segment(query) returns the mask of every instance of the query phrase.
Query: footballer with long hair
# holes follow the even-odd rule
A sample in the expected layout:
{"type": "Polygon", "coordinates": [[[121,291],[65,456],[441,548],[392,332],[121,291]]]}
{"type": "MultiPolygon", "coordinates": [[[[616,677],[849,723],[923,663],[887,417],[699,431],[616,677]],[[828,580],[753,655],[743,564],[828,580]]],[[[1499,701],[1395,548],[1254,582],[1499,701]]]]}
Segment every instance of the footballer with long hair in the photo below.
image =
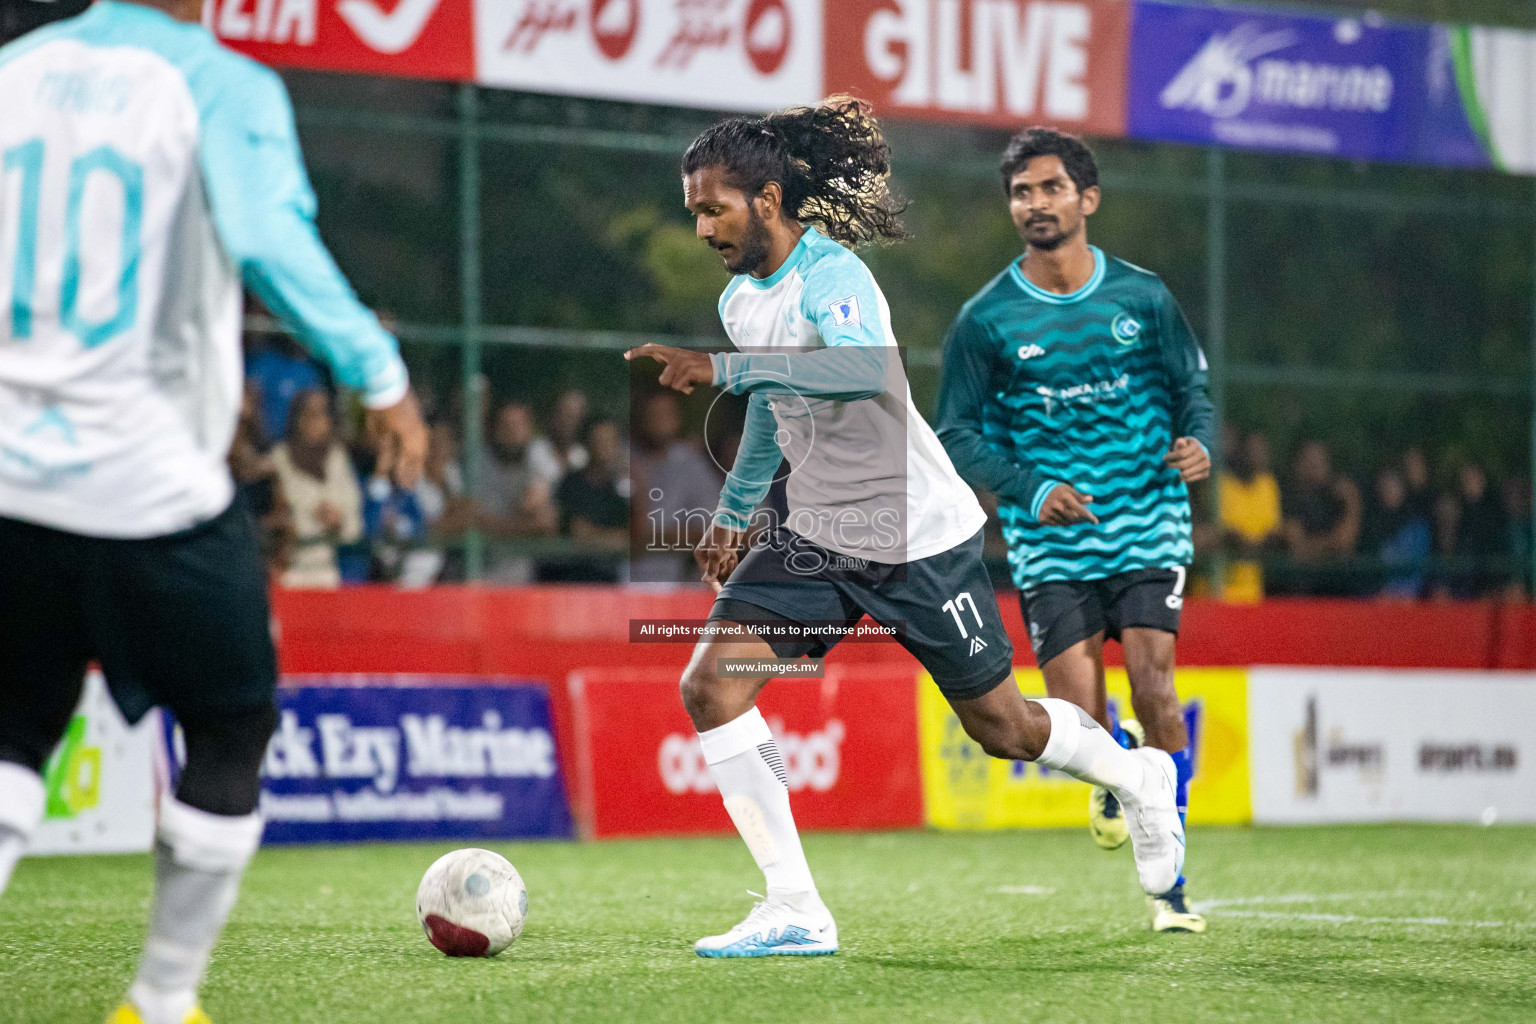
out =
{"type": "Polygon", "coordinates": [[[903,202],[889,187],[890,150],[868,106],[847,96],[821,103],[719,122],[695,139],[682,158],[683,194],[700,238],[718,252],[732,275],[718,306],[734,351],[719,353],[646,344],[625,354],[664,363],[659,383],[687,394],[702,385],[750,396],[740,448],[696,557],[705,581],[722,582],[706,631],[681,679],[682,698],[725,806],[766,880],[766,895],[735,928],[697,940],[695,951],[705,957],[830,954],[838,951],[837,927],[815,884],[793,818],[781,755],[755,700],[773,672],[734,669],[731,658],[759,663],[824,655],[864,614],[887,626],[932,675],[969,734],[993,757],[1033,761],[1111,790],[1126,809],[1143,888],[1157,894],[1172,887],[1182,864],[1183,834],[1174,801],[1174,768],[1164,751],[1124,749],[1088,715],[1066,700],[1026,700],[1012,682],[1011,649],[981,556],[985,513],[911,400],[883,294],[854,248],[904,239],[903,202]],[[741,553],[749,525],[758,539],[741,553]]]}

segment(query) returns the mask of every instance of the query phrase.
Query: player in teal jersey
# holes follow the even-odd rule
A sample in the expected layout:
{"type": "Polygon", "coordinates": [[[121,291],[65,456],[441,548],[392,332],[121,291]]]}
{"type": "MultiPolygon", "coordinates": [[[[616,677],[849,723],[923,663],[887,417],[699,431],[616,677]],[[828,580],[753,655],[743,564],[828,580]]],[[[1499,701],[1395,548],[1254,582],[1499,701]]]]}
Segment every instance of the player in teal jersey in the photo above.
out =
{"type": "MultiPolygon", "coordinates": [[[[1183,816],[1192,769],[1189,729],[1174,688],[1174,651],[1188,566],[1193,556],[1187,484],[1208,477],[1213,411],[1206,393],[1206,361],[1177,303],[1158,276],[1089,246],[1085,225],[1102,198],[1094,158],[1080,139],[1037,127],[1011,139],[1000,168],[1010,210],[1027,250],[962,307],[945,343],[937,429],[957,469],[970,484],[996,493],[1014,582],[1020,590],[1022,612],[1050,695],[1078,704],[1128,746],[1143,733],[1146,744],[1169,752],[1178,771],[1178,805],[1183,816]],[[1104,682],[1103,646],[1107,638],[1121,642],[1140,728],[1121,729],[1110,714],[1104,682]]],[[[1203,932],[1206,922],[1187,906],[1182,874],[1172,890],[1151,898],[1153,930],[1203,932]]],[[[1113,849],[1125,841],[1124,817],[1113,795],[1096,786],[1091,797],[1091,828],[1099,845],[1113,849]]]]}

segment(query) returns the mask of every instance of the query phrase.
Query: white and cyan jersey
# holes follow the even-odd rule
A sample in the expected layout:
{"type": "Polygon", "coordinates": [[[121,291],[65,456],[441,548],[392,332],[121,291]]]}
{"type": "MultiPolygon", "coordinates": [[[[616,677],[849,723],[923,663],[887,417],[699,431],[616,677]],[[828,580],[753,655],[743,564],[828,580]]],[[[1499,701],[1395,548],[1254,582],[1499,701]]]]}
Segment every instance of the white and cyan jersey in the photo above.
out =
{"type": "Polygon", "coordinates": [[[713,355],[716,385],[751,397],[744,434],[716,514],[738,526],[767,493],[783,459],[791,468],[785,483],[787,528],[829,551],[887,564],[915,561],[953,548],[981,530],[986,518],[973,492],[958,475],[936,435],[914,406],[892,330],[888,305],[868,268],[855,254],[811,227],[780,269],[765,279],[735,276],[720,299],[720,317],[737,352],[713,355]]]}
{"type": "Polygon", "coordinates": [[[220,46],[205,29],[138,3],[101,0],[81,16],[44,28],[0,49],[0,454],[0,515],[92,537],[145,538],[180,532],[226,509],[234,492],[226,461],[240,406],[242,282],[349,386],[361,390],[369,407],[387,407],[403,397],[408,383],[395,341],[359,303],[315,233],[313,196],[300,156],[288,97],[276,74],[220,46]]]}

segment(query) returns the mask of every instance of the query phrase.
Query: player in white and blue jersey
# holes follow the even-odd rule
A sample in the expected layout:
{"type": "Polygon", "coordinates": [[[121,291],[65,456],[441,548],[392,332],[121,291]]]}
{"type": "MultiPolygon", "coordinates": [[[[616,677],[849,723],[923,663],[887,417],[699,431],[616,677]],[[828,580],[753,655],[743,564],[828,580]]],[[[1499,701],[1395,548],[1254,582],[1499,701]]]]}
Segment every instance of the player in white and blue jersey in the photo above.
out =
{"type": "Polygon", "coordinates": [[[254,291],[368,405],[372,429],[396,449],[397,477],[409,486],[425,458],[425,434],[395,341],[359,303],[315,233],[315,203],[301,159],[288,97],[276,74],[223,48],[200,24],[202,0],[102,0],[78,17],[49,26],[0,49],[0,547],[0,620],[6,627],[0,650],[0,891],[45,810],[40,770],[73,715],[87,662],[99,662],[123,715],[135,722],[157,703],[173,711],[185,733],[187,760],[176,790],[160,804],[151,926],[137,976],[110,1024],[200,1024],[197,987],[262,832],[257,772],[274,724],[276,670],[265,576],[248,512],[237,504],[226,461],[241,401],[242,287],[254,291]]]}
{"type": "Polygon", "coordinates": [[[705,957],[829,954],[838,950],[837,928],[815,885],[793,820],[780,752],[754,700],[774,671],[760,667],[777,659],[820,657],[868,613],[928,669],[970,735],[995,757],[1033,761],[1109,788],[1125,803],[1144,889],[1161,893],[1173,884],[1182,862],[1182,829],[1174,803],[1174,768],[1161,750],[1126,751],[1077,707],[1063,700],[1026,701],[1012,681],[1011,649],[981,557],[984,512],[911,400],[883,294],[851,246],[905,237],[900,203],[888,190],[889,152],[877,122],[857,100],[837,96],[821,105],[723,121],[698,136],[682,160],[684,196],[700,237],[718,251],[733,276],[720,301],[720,315],[736,351],[716,354],[647,344],[626,354],[664,362],[660,383],[686,393],[703,384],[750,397],[743,439],[705,537],[694,553],[707,582],[724,581],[680,688],[725,807],[766,879],[766,897],[734,928],[694,944],[705,957]],[[748,552],[737,561],[748,528],[763,527],[748,552]],[[722,659],[749,659],[745,672],[722,669],[722,659]]]}
{"type": "MultiPolygon", "coordinates": [[[[1028,248],[963,307],[946,339],[938,432],[967,481],[994,492],[1027,627],[1049,694],[1076,703],[1128,743],[1138,738],[1169,753],[1177,770],[1179,809],[1183,815],[1193,771],[1189,733],[1174,685],[1174,656],[1188,566],[1193,556],[1188,485],[1209,475],[1213,411],[1206,393],[1206,362],[1176,300],[1157,276],[1087,244],[1086,221],[1099,204],[1098,173],[1090,150],[1077,138],[1048,129],[1031,129],[1013,138],[1002,160],[1002,178],[1014,220],[1028,248]],[[1137,719],[1121,729],[1109,711],[1104,683],[1103,644],[1116,639],[1123,647],[1137,719]]],[[[1206,922],[1185,900],[1182,875],[1167,892],[1151,894],[1154,931],[1202,932],[1206,922]]],[[[1090,828],[1098,844],[1111,850],[1126,842],[1127,826],[1113,792],[1095,788],[1090,799],[1090,828]]]]}

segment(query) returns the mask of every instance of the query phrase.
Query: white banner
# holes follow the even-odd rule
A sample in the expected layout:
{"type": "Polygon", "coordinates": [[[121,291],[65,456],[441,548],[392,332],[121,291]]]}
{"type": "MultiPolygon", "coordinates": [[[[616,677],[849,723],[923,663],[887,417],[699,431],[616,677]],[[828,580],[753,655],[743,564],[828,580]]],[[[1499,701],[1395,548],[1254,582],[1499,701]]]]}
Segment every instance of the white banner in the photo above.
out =
{"type": "Polygon", "coordinates": [[[153,711],[131,729],[115,706],[99,671],[89,672],[79,705],[65,735],[44,769],[48,813],[27,849],[30,854],[145,852],[151,849],[155,825],[154,756],[159,737],[159,712],[153,711]]]}
{"type": "Polygon", "coordinates": [[[1536,822],[1536,674],[1408,670],[1294,669],[1255,668],[1249,674],[1250,762],[1254,821],[1261,824],[1392,821],[1479,822],[1536,822]]]}
{"type": "Polygon", "coordinates": [[[821,98],[822,12],[820,0],[474,0],[475,43],[479,83],[490,86],[729,110],[763,110],[794,103],[812,103],[821,98]]]}

